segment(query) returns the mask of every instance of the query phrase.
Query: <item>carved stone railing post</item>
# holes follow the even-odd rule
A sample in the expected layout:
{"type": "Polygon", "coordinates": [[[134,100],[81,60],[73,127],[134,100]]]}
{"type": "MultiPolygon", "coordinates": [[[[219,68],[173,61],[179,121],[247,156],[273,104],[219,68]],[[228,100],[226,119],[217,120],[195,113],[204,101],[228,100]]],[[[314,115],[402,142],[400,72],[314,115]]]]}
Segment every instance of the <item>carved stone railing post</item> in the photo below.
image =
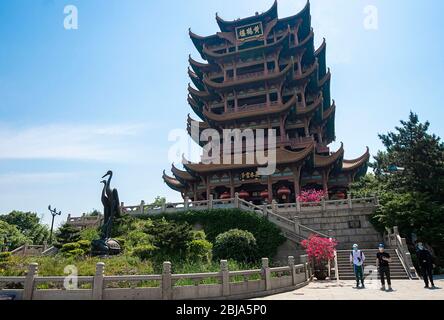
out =
{"type": "Polygon", "coordinates": [[[22,299],[25,300],[32,300],[33,296],[34,289],[35,283],[35,278],[38,274],[38,264],[36,263],[30,263],[28,267],[28,271],[25,279],[24,286],[23,296],[22,299]]]}
{"type": "Polygon", "coordinates": [[[267,204],[263,204],[263,208],[262,209],[264,218],[265,217],[269,216],[268,215],[268,211],[267,204]]]}
{"type": "Polygon", "coordinates": [[[293,256],[289,256],[288,259],[288,264],[290,268],[290,272],[292,277],[292,284],[295,285],[297,284],[296,279],[295,261],[294,257],[293,256]]]}
{"type": "Polygon", "coordinates": [[[276,200],[273,199],[272,202],[272,211],[275,213],[277,213],[277,204],[276,200]]]}
{"type": "Polygon", "coordinates": [[[322,210],[325,211],[326,209],[326,202],[325,197],[322,197],[321,202],[322,206],[322,210]]]}
{"type": "Polygon", "coordinates": [[[296,208],[298,213],[302,212],[301,211],[301,204],[298,198],[296,201],[296,208]]]}
{"type": "Polygon", "coordinates": [[[139,208],[139,212],[140,214],[144,214],[144,208],[145,204],[144,200],[141,200],[140,206],[139,208]]]}
{"type": "Polygon", "coordinates": [[[294,232],[299,235],[300,233],[300,220],[299,216],[294,216],[294,232]]]}
{"type": "Polygon", "coordinates": [[[234,202],[234,206],[235,208],[239,208],[240,206],[239,199],[239,195],[237,191],[235,194],[234,202]]]}
{"type": "Polygon", "coordinates": [[[348,205],[349,209],[352,209],[353,208],[352,201],[352,196],[350,192],[347,193],[348,205]]]}
{"type": "Polygon", "coordinates": [[[161,208],[162,213],[166,211],[166,203],[164,203],[166,202],[162,203],[162,210],[161,208]]]}
{"type": "Polygon", "coordinates": [[[43,242],[43,248],[42,252],[46,251],[48,247],[48,244],[46,240],[44,241],[43,242]]]}
{"type": "Polygon", "coordinates": [[[187,195],[184,200],[184,208],[187,209],[189,208],[189,198],[187,195]]]}
{"type": "Polygon", "coordinates": [[[104,281],[104,274],[105,264],[102,262],[98,262],[96,265],[96,270],[93,282],[93,290],[92,294],[93,296],[93,300],[101,300],[103,299],[104,281]]]}
{"type": "Polygon", "coordinates": [[[208,209],[213,209],[213,196],[211,193],[208,198],[208,209]]]}
{"type": "Polygon", "coordinates": [[[262,277],[265,282],[265,289],[266,291],[271,290],[271,273],[269,265],[269,259],[267,258],[262,258],[262,277]]]}
{"type": "Polygon", "coordinates": [[[228,261],[226,260],[220,260],[221,275],[222,289],[222,295],[224,296],[228,296],[230,295],[230,291],[229,276],[228,261]]]}
{"type": "Polygon", "coordinates": [[[306,255],[300,255],[300,263],[304,265],[305,275],[306,280],[308,280],[310,277],[311,276],[310,273],[308,261],[308,256],[306,255]]]}
{"type": "Polygon", "coordinates": [[[162,280],[162,296],[163,300],[171,300],[172,298],[172,283],[171,266],[171,262],[168,262],[168,261],[163,263],[162,280]]]}

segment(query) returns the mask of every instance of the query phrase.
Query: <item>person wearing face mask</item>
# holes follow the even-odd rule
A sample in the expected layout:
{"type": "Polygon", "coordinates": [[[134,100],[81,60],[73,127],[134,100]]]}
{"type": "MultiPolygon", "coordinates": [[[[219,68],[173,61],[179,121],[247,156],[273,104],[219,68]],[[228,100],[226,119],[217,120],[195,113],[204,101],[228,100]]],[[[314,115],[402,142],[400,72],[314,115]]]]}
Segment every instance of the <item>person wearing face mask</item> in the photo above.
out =
{"type": "Polygon", "coordinates": [[[357,284],[355,288],[359,288],[359,282],[361,282],[362,286],[362,288],[365,288],[363,274],[363,272],[365,257],[364,253],[360,250],[358,249],[358,245],[354,244],[352,248],[353,248],[352,252],[350,254],[350,264],[353,265],[355,275],[357,284]]]}
{"type": "Polygon", "coordinates": [[[418,242],[417,245],[417,249],[416,253],[418,261],[422,274],[425,285],[424,289],[425,288],[429,288],[429,279],[432,286],[432,288],[436,288],[434,284],[433,277],[433,258],[429,250],[427,250],[424,246],[422,242],[418,242]]]}
{"type": "Polygon", "coordinates": [[[376,255],[376,265],[378,269],[380,275],[381,283],[381,290],[385,292],[385,278],[387,278],[388,290],[389,291],[393,291],[391,284],[390,272],[389,263],[391,262],[391,258],[389,254],[388,253],[384,251],[384,244],[380,243],[378,247],[379,251],[376,255]]]}

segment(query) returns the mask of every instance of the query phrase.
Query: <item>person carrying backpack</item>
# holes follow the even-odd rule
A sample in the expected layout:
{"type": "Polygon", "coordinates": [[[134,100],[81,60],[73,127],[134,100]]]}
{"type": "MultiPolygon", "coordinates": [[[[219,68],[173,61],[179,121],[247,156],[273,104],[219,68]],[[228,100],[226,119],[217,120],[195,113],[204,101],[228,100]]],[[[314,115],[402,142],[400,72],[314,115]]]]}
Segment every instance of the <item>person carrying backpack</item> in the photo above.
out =
{"type": "Polygon", "coordinates": [[[364,265],[365,257],[364,253],[360,250],[358,249],[358,245],[354,243],[353,248],[353,249],[350,254],[350,264],[354,266],[353,267],[356,279],[357,285],[356,283],[356,288],[359,288],[359,282],[361,282],[362,286],[362,288],[365,288],[364,281],[364,275],[363,277],[364,269],[364,265]]]}

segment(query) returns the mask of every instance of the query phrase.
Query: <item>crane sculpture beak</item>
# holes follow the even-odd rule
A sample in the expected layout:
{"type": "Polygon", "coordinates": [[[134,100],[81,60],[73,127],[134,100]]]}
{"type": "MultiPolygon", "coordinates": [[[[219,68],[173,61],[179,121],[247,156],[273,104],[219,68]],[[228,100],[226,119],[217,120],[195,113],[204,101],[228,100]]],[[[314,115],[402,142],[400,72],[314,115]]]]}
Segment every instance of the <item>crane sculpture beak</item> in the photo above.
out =
{"type": "Polygon", "coordinates": [[[113,172],[109,171],[101,178],[104,178],[112,174],[112,173],[113,172]]]}

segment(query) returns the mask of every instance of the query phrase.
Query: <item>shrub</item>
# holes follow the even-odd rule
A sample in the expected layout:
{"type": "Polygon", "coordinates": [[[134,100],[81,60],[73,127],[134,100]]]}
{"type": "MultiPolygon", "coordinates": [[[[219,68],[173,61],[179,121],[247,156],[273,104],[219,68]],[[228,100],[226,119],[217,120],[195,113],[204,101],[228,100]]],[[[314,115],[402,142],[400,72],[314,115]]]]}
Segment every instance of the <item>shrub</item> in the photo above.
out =
{"type": "Polygon", "coordinates": [[[308,189],[310,190],[303,190],[299,196],[298,194],[298,201],[303,202],[320,202],[326,195],[326,193],[322,190],[308,189]]]}
{"type": "Polygon", "coordinates": [[[74,243],[67,243],[62,246],[60,250],[62,252],[67,252],[72,250],[81,249],[81,247],[80,243],[76,242],[72,242],[74,243]]]}
{"type": "Polygon", "coordinates": [[[129,232],[125,238],[125,242],[128,247],[135,247],[139,245],[148,244],[152,244],[152,236],[140,230],[134,230],[130,232],[129,232]]]}
{"type": "Polygon", "coordinates": [[[66,257],[70,257],[77,258],[82,257],[86,255],[86,252],[83,250],[79,248],[77,249],[75,249],[68,251],[63,252],[63,255],[66,257]]]}
{"type": "Polygon", "coordinates": [[[207,262],[211,261],[211,257],[213,245],[212,243],[204,239],[196,239],[189,242],[188,247],[188,258],[193,261],[196,261],[207,262]]]}
{"type": "Polygon", "coordinates": [[[258,249],[257,245],[256,240],[252,233],[244,230],[232,229],[217,236],[215,242],[213,253],[219,259],[233,259],[240,262],[244,262],[253,261],[257,259],[258,255],[258,249]]]}
{"type": "Polygon", "coordinates": [[[334,258],[334,253],[337,243],[335,240],[321,237],[316,235],[311,235],[308,239],[301,241],[301,246],[305,249],[309,259],[316,264],[320,264],[325,263],[334,258]]]}
{"type": "Polygon", "coordinates": [[[99,239],[100,237],[99,230],[98,232],[97,228],[87,228],[81,231],[80,232],[80,238],[83,240],[87,240],[91,241],[99,239]]]}
{"type": "Polygon", "coordinates": [[[144,245],[140,245],[134,248],[132,252],[132,255],[141,259],[142,260],[146,260],[154,257],[158,249],[158,248],[150,244],[146,244],[144,245]]]}
{"type": "Polygon", "coordinates": [[[146,232],[153,236],[153,245],[158,248],[165,255],[171,257],[173,256],[184,257],[187,251],[188,243],[193,240],[191,227],[187,222],[177,223],[173,221],[168,221],[164,219],[157,219],[159,220],[154,220],[152,225],[146,228],[145,232],[146,232]]]}
{"type": "Polygon", "coordinates": [[[278,227],[264,218],[252,212],[244,211],[237,209],[212,209],[214,210],[191,211],[176,213],[170,213],[163,215],[154,217],[153,219],[163,218],[177,222],[186,222],[191,225],[200,224],[205,231],[206,239],[214,244],[217,235],[236,228],[249,231],[253,234],[257,242],[258,252],[258,256],[265,257],[273,257],[276,253],[279,246],[285,242],[285,238],[278,227]]]}
{"type": "Polygon", "coordinates": [[[206,235],[204,231],[202,230],[193,230],[192,233],[192,238],[195,240],[206,240],[206,235]]]}
{"type": "Polygon", "coordinates": [[[8,261],[12,255],[11,252],[0,252],[0,261],[5,262],[3,261],[8,261]]]}
{"type": "Polygon", "coordinates": [[[58,248],[62,248],[64,244],[77,242],[81,239],[80,232],[78,229],[70,225],[66,224],[63,224],[58,230],[56,234],[56,243],[53,245],[58,248]]]}
{"type": "Polygon", "coordinates": [[[80,248],[81,249],[86,253],[90,253],[91,249],[91,241],[87,240],[79,240],[77,243],[79,244],[80,248]]]}

